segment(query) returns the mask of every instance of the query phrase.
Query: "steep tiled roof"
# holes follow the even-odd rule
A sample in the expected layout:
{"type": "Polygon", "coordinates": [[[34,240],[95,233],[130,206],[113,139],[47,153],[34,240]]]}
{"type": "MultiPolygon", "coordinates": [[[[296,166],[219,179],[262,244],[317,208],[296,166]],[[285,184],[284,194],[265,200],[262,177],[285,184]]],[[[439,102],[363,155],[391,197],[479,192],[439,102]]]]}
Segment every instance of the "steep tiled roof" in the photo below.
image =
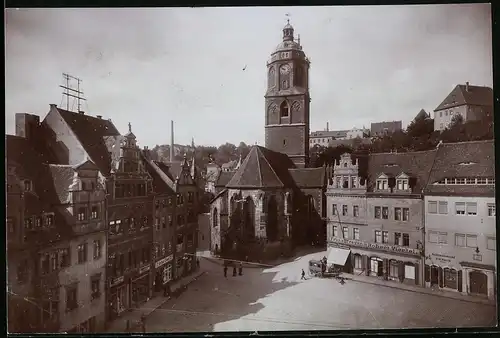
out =
{"type": "Polygon", "coordinates": [[[182,162],[180,161],[173,161],[175,162],[171,162],[163,163],[162,161],[162,165],[167,168],[166,169],[169,173],[170,176],[175,180],[180,174],[182,170],[182,162]]]}
{"type": "Polygon", "coordinates": [[[60,165],[50,164],[49,169],[51,173],[54,184],[54,187],[59,199],[60,203],[64,204],[69,202],[70,191],[73,190],[73,184],[75,173],[75,169],[70,165],[60,165]]]}
{"type": "Polygon", "coordinates": [[[231,180],[227,185],[228,188],[275,188],[290,187],[295,185],[293,180],[288,170],[295,167],[292,161],[284,154],[272,151],[263,147],[254,145],[251,149],[241,166],[235,173],[231,180]]]}
{"type": "Polygon", "coordinates": [[[297,187],[302,188],[322,188],[326,185],[325,178],[325,169],[320,167],[321,168],[306,168],[288,169],[297,187]]]}
{"type": "MultiPolygon", "coordinates": [[[[156,173],[156,175],[152,175],[153,177],[153,184],[155,181],[155,176],[159,176],[159,177],[163,182],[167,184],[168,188],[173,191],[175,191],[175,178],[172,174],[169,169],[169,166],[164,163],[160,161],[151,161],[147,164],[149,164],[150,169],[156,173]],[[165,175],[167,177],[161,177],[165,175]]],[[[164,186],[163,188],[159,188],[161,189],[164,190],[164,186]]],[[[148,168],[148,172],[150,171],[148,168]]]]}
{"type": "Polygon", "coordinates": [[[231,180],[235,173],[234,172],[230,172],[220,171],[217,179],[215,185],[217,187],[225,187],[229,182],[231,180]]]}
{"type": "Polygon", "coordinates": [[[416,116],[415,119],[420,119],[428,117],[428,116],[427,112],[423,109],[422,108],[416,116]]]}
{"type": "Polygon", "coordinates": [[[468,105],[489,106],[493,106],[493,92],[492,88],[488,87],[476,86],[468,85],[468,91],[466,85],[458,84],[435,110],[437,111],[450,108],[467,104],[468,105]]]}
{"type": "Polygon", "coordinates": [[[64,218],[54,206],[60,204],[49,164],[49,159],[43,154],[35,149],[35,146],[28,139],[11,135],[6,135],[6,157],[7,161],[16,164],[16,172],[20,179],[29,179],[32,183],[33,191],[25,194],[25,213],[28,215],[38,215],[45,212],[54,212],[56,219],[55,224],[57,228],[53,231],[46,231],[38,232],[32,243],[41,244],[70,236],[73,230],[66,223],[64,218]]]}
{"type": "Polygon", "coordinates": [[[368,191],[373,191],[374,186],[379,175],[384,174],[391,178],[396,178],[399,174],[404,173],[410,177],[409,183],[413,193],[421,194],[427,183],[436,153],[436,149],[427,151],[402,153],[378,153],[369,155],[368,164],[368,191]]]}
{"type": "Polygon", "coordinates": [[[429,194],[442,194],[461,195],[465,196],[469,195],[474,196],[478,195],[487,196],[494,196],[495,189],[494,185],[439,185],[433,184],[447,178],[495,178],[495,166],[494,143],[493,139],[485,141],[477,141],[442,144],[438,149],[436,159],[430,175],[429,183],[426,187],[425,192],[429,194]]]}
{"type": "Polygon", "coordinates": [[[111,158],[103,138],[107,136],[119,136],[120,134],[111,121],[83,114],[72,112],[59,108],[57,108],[59,113],[72,130],[84,148],[103,175],[108,176],[111,170],[111,158]]]}

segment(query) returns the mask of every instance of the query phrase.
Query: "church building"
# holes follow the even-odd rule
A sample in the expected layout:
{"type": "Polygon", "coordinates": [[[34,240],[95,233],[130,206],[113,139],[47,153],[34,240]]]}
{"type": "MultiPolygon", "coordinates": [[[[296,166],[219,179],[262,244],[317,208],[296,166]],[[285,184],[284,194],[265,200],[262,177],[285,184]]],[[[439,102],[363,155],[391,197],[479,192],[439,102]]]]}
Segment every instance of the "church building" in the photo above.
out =
{"type": "Polygon", "coordinates": [[[326,203],[325,194],[327,177],[325,168],[309,168],[309,148],[310,100],[308,79],[310,63],[302,49],[300,39],[294,40],[294,28],[288,23],[283,29],[283,40],[276,48],[267,64],[268,77],[267,90],[265,96],[265,147],[254,145],[237,170],[230,172],[220,171],[214,185],[216,195],[210,204],[211,234],[211,251],[228,258],[253,259],[265,260],[288,254],[299,244],[325,244],[325,220],[326,203]]]}

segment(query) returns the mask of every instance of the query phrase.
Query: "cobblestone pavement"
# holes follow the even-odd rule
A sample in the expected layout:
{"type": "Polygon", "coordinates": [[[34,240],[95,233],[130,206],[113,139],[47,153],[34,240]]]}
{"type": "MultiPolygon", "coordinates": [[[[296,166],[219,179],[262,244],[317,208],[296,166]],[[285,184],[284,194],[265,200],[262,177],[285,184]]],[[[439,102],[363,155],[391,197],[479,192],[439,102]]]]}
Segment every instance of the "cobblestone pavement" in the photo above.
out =
{"type": "Polygon", "coordinates": [[[198,331],[255,331],[278,330],[312,330],[400,328],[495,326],[496,310],[493,306],[468,302],[352,281],[348,281],[342,286],[338,281],[330,279],[309,278],[301,281],[300,276],[301,269],[306,266],[305,258],[270,269],[244,269],[244,276],[232,277],[232,271],[228,270],[228,277],[224,278],[221,266],[203,259],[202,268],[207,272],[189,287],[187,291],[177,299],[170,301],[150,315],[147,321],[147,332],[198,331]]]}

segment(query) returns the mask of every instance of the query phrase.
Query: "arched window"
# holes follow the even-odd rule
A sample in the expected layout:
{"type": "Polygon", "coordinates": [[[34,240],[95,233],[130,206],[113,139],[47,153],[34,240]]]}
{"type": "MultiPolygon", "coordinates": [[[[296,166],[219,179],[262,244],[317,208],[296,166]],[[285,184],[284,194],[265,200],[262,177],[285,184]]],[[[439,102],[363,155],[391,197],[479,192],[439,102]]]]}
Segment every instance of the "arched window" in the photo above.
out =
{"type": "Polygon", "coordinates": [[[213,227],[217,227],[219,225],[218,218],[218,212],[217,208],[214,208],[213,215],[213,220],[212,218],[213,223],[213,227]]]}
{"type": "Polygon", "coordinates": [[[280,106],[280,116],[283,117],[289,117],[289,107],[287,102],[285,101],[283,101],[280,106]]]}

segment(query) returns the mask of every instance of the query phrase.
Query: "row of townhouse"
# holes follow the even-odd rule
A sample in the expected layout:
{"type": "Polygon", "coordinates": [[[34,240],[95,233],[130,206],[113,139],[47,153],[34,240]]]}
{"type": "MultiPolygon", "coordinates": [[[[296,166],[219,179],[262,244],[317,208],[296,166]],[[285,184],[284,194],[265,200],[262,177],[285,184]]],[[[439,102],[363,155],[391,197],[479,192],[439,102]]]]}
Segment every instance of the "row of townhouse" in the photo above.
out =
{"type": "Polygon", "coordinates": [[[110,120],[64,110],[52,105],[42,123],[37,115],[16,114],[16,135],[7,135],[7,188],[9,332],[98,332],[103,330],[108,322],[160,293],[172,282],[196,270],[196,258],[199,190],[195,182],[197,173],[194,165],[185,158],[183,162],[166,164],[151,160],[148,148],[140,149],[129,124],[129,132],[122,136],[110,120]]]}
{"type": "Polygon", "coordinates": [[[437,288],[493,298],[496,293],[496,247],[494,182],[494,141],[473,141],[460,143],[440,144],[436,149],[420,152],[359,155],[343,154],[329,170],[331,174],[327,189],[327,244],[329,248],[328,260],[349,272],[397,282],[437,288]]]}

